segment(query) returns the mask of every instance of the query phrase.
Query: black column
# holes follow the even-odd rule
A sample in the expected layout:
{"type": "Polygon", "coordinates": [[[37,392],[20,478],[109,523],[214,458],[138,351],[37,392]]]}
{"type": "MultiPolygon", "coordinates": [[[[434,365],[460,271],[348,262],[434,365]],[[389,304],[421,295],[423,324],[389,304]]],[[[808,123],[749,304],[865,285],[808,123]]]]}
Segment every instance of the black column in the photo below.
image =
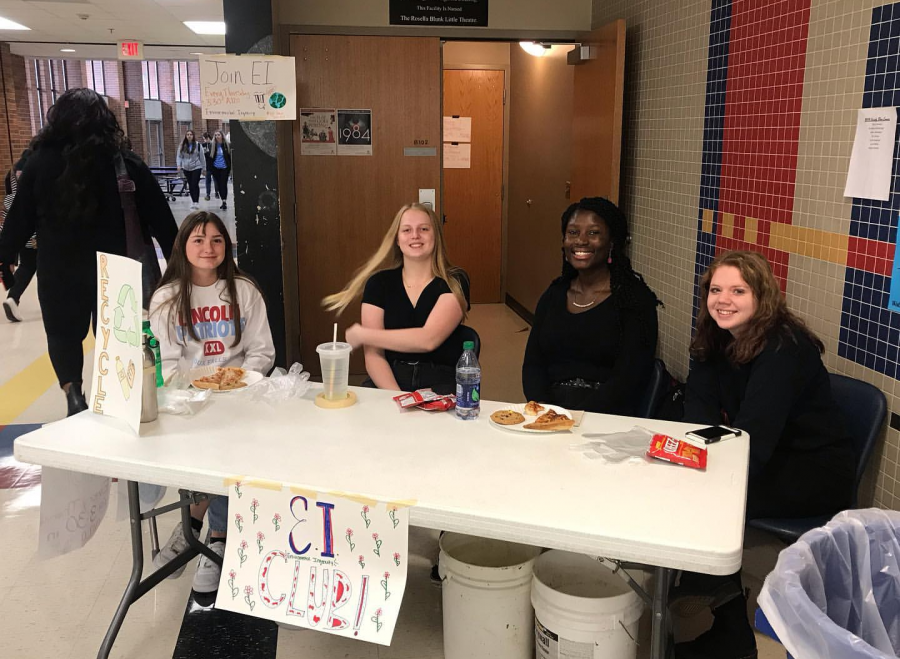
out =
{"type": "MultiPolygon", "coordinates": [[[[282,257],[275,122],[240,122],[232,119],[229,124],[233,154],[234,205],[239,266],[253,276],[261,287],[267,301],[269,321],[276,349],[276,365],[285,366],[285,325],[282,257]]],[[[273,54],[272,19],[271,0],[223,0],[226,28],[226,52],[230,54],[273,54]]]]}

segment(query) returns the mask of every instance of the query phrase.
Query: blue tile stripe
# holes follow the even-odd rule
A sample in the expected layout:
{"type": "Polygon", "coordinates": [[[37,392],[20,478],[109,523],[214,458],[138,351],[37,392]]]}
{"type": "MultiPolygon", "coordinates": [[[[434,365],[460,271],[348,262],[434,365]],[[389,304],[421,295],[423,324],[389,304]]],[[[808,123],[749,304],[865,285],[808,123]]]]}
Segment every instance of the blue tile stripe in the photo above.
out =
{"type": "MultiPolygon", "coordinates": [[[[895,379],[900,379],[898,348],[900,341],[900,314],[887,310],[892,278],[848,266],[845,275],[838,350],[840,356],[895,379]]],[[[862,108],[900,106],[900,2],[873,8],[862,102],[862,108]]],[[[900,191],[895,184],[900,173],[900,139],[894,149],[892,192],[888,202],[854,198],[851,213],[850,236],[895,244],[900,210],[900,191]]]]}
{"type": "Polygon", "coordinates": [[[710,27],[702,159],[697,226],[697,248],[695,266],[693,312],[694,320],[700,304],[699,284],[700,278],[715,256],[715,231],[718,218],[723,137],[724,131],[732,7],[732,0],[713,0],[710,18],[710,27]],[[713,232],[707,233],[702,231],[702,217],[704,209],[712,211],[714,215],[713,232]]]}

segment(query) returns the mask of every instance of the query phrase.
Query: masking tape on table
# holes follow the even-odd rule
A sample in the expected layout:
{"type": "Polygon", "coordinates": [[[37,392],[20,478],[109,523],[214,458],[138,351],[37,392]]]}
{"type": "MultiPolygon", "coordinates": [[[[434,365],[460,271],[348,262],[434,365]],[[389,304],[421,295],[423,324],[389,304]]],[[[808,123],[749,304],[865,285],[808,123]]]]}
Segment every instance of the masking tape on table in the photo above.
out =
{"type": "MultiPolygon", "coordinates": [[[[403,508],[412,507],[417,504],[417,500],[413,499],[396,500],[383,502],[374,498],[354,493],[329,490],[325,492],[297,486],[289,485],[288,489],[292,494],[304,496],[311,499],[317,499],[323,496],[336,496],[365,505],[375,506],[382,502],[389,508],[403,508]]],[[[278,482],[264,479],[257,479],[242,477],[231,477],[224,480],[224,486],[230,487],[239,483],[244,486],[255,487],[277,491],[284,489],[284,485],[278,482]]]]}
{"type": "Polygon", "coordinates": [[[277,491],[281,491],[283,487],[282,483],[264,479],[258,479],[242,477],[233,477],[224,479],[224,485],[227,487],[240,483],[241,485],[277,491]]]}

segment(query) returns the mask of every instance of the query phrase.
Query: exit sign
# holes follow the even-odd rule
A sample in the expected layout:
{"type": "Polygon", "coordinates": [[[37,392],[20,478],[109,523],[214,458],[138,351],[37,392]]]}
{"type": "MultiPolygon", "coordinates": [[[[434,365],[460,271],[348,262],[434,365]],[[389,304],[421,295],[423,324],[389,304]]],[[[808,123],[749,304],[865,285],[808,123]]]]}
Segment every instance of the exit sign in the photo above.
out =
{"type": "Polygon", "coordinates": [[[138,41],[118,41],[118,60],[143,60],[143,44],[138,41]]]}

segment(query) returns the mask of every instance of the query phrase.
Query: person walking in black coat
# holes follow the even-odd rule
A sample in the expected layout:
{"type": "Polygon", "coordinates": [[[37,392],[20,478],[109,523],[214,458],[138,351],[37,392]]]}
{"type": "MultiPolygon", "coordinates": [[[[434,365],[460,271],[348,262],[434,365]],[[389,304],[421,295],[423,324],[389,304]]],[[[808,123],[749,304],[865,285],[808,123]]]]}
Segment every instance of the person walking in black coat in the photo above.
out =
{"type": "Polygon", "coordinates": [[[133,182],[134,205],[138,210],[140,229],[145,246],[154,236],[168,260],[177,232],[176,222],[155,178],[139,156],[124,149],[124,133],[103,99],[91,89],[79,88],[66,91],[48,111],[46,124],[32,143],[33,152],[22,173],[17,194],[0,236],[0,268],[8,270],[17,254],[36,231],[39,247],[37,263],[38,291],[50,358],[60,385],[66,395],[69,415],[88,409],[82,389],[83,343],[96,311],[96,252],[127,255],[126,218],[119,181],[125,175],[133,182]],[[124,172],[117,176],[116,163],[124,164],[124,172]]]}

